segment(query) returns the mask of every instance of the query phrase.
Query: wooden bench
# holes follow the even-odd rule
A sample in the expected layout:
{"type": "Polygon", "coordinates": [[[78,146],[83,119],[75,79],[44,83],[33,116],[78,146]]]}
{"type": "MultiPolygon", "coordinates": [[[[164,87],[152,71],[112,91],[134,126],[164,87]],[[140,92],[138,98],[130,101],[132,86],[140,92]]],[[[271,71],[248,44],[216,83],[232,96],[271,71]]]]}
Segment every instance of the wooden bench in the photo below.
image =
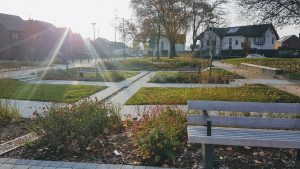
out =
{"type": "Polygon", "coordinates": [[[275,76],[277,75],[281,75],[283,72],[283,70],[281,69],[269,67],[263,66],[252,64],[245,63],[241,63],[241,66],[245,68],[246,69],[254,69],[259,71],[267,75],[275,76]]]}
{"type": "Polygon", "coordinates": [[[236,112],[245,113],[254,112],[259,114],[264,113],[290,113],[300,115],[300,103],[265,103],[243,102],[215,101],[188,101],[188,109],[196,111],[202,110],[202,114],[192,114],[188,115],[188,125],[187,129],[188,135],[188,139],[190,143],[200,143],[204,144],[204,154],[205,152],[204,163],[206,169],[212,169],[213,163],[213,145],[227,145],[238,146],[261,147],[284,148],[292,148],[297,150],[297,161],[300,161],[300,119],[296,118],[277,118],[236,116],[221,116],[215,111],[236,112]],[[214,111],[214,115],[210,115],[209,111],[214,111]],[[212,125],[217,127],[212,127],[212,125]]]}

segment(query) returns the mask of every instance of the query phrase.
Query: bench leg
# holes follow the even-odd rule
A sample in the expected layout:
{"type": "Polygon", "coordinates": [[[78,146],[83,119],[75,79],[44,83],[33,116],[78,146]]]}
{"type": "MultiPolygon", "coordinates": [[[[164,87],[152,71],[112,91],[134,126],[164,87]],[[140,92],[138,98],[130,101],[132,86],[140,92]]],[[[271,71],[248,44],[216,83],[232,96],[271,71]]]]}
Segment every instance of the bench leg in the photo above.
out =
{"type": "Polygon", "coordinates": [[[296,161],[300,162],[300,149],[298,149],[297,151],[296,149],[297,156],[296,157],[296,161]]]}
{"type": "Polygon", "coordinates": [[[213,145],[209,144],[206,144],[204,145],[205,149],[205,158],[204,156],[205,167],[203,168],[208,169],[213,169],[213,145]]]}

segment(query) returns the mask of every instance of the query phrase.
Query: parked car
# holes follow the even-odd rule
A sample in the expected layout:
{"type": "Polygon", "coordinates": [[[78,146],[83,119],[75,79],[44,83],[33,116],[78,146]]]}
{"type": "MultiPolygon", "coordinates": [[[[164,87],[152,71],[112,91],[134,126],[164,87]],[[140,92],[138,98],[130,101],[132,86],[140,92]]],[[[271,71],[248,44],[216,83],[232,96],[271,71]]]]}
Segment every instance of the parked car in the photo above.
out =
{"type": "Polygon", "coordinates": [[[265,57],[259,54],[251,54],[247,55],[247,58],[265,58],[265,57]]]}

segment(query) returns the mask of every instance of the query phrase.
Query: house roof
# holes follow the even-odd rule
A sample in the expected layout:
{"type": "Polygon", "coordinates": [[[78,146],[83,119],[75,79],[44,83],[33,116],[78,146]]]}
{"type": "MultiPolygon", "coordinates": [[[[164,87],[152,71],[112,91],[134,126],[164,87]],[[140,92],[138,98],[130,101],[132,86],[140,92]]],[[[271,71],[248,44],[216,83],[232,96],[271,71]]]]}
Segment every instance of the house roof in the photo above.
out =
{"type": "Polygon", "coordinates": [[[125,48],[127,48],[129,47],[122,42],[112,42],[113,47],[115,43],[116,50],[117,49],[123,49],[125,45],[125,48]]]}
{"type": "MultiPolygon", "coordinates": [[[[228,36],[237,36],[254,37],[263,36],[268,29],[271,28],[275,34],[277,41],[279,38],[279,36],[277,32],[272,24],[263,24],[259,25],[255,25],[239,26],[234,27],[218,28],[209,28],[209,30],[213,30],[217,35],[221,37],[228,36]]],[[[201,34],[200,34],[199,38],[203,35],[201,34]]]]}
{"type": "Polygon", "coordinates": [[[284,36],[277,41],[279,42],[283,42],[296,35],[287,35],[289,36],[284,36]]]}
{"type": "Polygon", "coordinates": [[[32,24],[40,24],[44,29],[54,32],[54,33],[58,33],[57,30],[57,28],[52,24],[47,22],[36,20],[26,20],[25,23],[26,26],[30,26],[32,24]]]}
{"type": "Polygon", "coordinates": [[[22,31],[24,27],[25,22],[18,16],[13,15],[5,14],[0,13],[0,22],[7,30],[18,31],[22,31]]]}

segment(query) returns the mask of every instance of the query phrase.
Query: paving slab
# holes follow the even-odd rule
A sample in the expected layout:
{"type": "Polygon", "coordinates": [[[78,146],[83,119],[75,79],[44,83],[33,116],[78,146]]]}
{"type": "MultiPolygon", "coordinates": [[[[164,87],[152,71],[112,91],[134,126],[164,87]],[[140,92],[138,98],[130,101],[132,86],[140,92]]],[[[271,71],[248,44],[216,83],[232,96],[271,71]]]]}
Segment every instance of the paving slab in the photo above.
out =
{"type": "Polygon", "coordinates": [[[108,169],[110,165],[108,164],[99,164],[96,169],[108,169]]]}
{"type": "Polygon", "coordinates": [[[71,168],[77,163],[73,162],[65,162],[59,167],[66,168],[71,168]]]}
{"type": "Polygon", "coordinates": [[[11,169],[15,167],[15,165],[11,164],[2,164],[1,166],[0,164],[0,169],[11,169]]]}
{"type": "Polygon", "coordinates": [[[77,162],[79,163],[73,162],[53,161],[33,160],[13,159],[4,158],[0,158],[0,161],[4,163],[0,164],[0,169],[13,169],[11,168],[18,169],[168,169],[166,168],[155,167],[145,166],[135,166],[131,165],[111,164],[107,164],[89,163],[77,162]],[[20,164],[26,162],[24,161],[28,161],[26,165],[20,164]],[[19,165],[14,163],[18,163],[19,160],[19,165]],[[55,166],[59,166],[60,167],[55,167],[55,166]]]}
{"type": "Polygon", "coordinates": [[[43,169],[43,167],[36,166],[32,166],[28,169],[43,169]]]}
{"type": "Polygon", "coordinates": [[[18,160],[14,163],[17,165],[24,165],[28,163],[29,161],[30,160],[25,160],[21,159],[19,160],[18,160]]]}
{"type": "Polygon", "coordinates": [[[37,160],[29,160],[29,163],[28,161],[27,165],[36,166],[42,162],[43,161],[37,160]]]}
{"type": "Polygon", "coordinates": [[[89,163],[83,168],[86,169],[96,169],[98,165],[99,164],[93,163],[89,163]]]}
{"type": "Polygon", "coordinates": [[[41,163],[36,166],[47,167],[53,162],[53,161],[42,161],[41,163]]]}
{"type": "Polygon", "coordinates": [[[9,160],[11,159],[7,158],[0,158],[0,164],[4,163],[9,160]]]}
{"type": "Polygon", "coordinates": [[[32,166],[26,165],[17,165],[13,168],[16,169],[28,169],[32,166]]]}
{"type": "Polygon", "coordinates": [[[88,163],[84,163],[80,162],[82,163],[77,163],[71,168],[76,169],[84,169],[84,168],[87,164],[88,163]]]}

